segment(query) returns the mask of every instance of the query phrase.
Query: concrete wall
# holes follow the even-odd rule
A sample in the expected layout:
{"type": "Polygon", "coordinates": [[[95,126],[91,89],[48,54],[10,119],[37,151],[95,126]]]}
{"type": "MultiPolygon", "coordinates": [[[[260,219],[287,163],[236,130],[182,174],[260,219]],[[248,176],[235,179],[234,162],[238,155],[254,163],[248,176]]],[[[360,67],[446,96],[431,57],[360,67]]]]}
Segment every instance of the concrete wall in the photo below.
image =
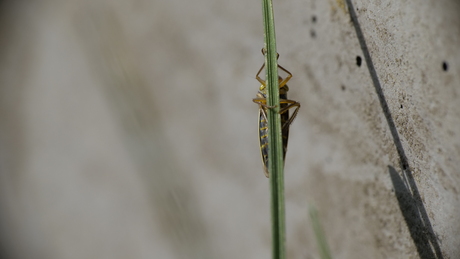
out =
{"type": "MultiPolygon", "coordinates": [[[[263,175],[257,137],[257,106],[251,102],[259,86],[254,77],[262,62],[263,33],[260,1],[225,1],[221,0],[169,1],[5,1],[1,3],[0,72],[0,184],[2,251],[4,258],[221,258],[270,258],[271,239],[268,180],[263,175]]],[[[288,258],[320,258],[308,215],[308,203],[317,205],[333,258],[460,258],[460,92],[460,2],[452,0],[401,1],[314,0],[275,1],[279,62],[293,73],[289,96],[303,105],[292,127],[286,165],[287,242],[288,258]]]]}

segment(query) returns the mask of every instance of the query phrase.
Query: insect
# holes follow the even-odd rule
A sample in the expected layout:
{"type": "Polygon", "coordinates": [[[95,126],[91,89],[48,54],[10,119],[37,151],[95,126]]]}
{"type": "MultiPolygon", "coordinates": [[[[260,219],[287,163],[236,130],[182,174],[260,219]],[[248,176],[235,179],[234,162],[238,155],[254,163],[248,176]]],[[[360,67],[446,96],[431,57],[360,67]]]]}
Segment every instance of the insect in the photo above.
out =
{"type": "MultiPolygon", "coordinates": [[[[286,84],[291,78],[292,74],[287,70],[278,64],[278,68],[287,73],[286,78],[279,77],[279,88],[280,110],[279,112],[281,117],[283,152],[283,162],[285,159],[289,135],[289,128],[296,116],[300,107],[300,103],[296,101],[287,98],[287,92],[290,90],[286,84]],[[289,116],[289,109],[295,108],[291,116],[289,116]]],[[[270,108],[274,108],[267,105],[266,96],[267,98],[267,86],[266,81],[259,76],[265,66],[265,62],[256,75],[256,79],[261,83],[259,90],[256,96],[253,100],[253,102],[259,105],[259,116],[258,120],[259,130],[259,138],[261,154],[265,176],[269,178],[268,165],[268,151],[269,147],[268,138],[268,131],[267,110],[270,108]]],[[[266,50],[262,48],[262,54],[265,55],[266,50]]],[[[277,60],[279,57],[278,53],[277,60]]]]}

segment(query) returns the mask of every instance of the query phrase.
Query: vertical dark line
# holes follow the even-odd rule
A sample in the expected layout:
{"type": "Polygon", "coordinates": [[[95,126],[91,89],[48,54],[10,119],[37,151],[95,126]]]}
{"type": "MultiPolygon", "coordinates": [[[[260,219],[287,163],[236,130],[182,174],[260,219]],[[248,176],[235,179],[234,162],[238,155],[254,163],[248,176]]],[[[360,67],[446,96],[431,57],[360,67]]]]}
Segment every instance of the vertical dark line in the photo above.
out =
{"type": "Polygon", "coordinates": [[[409,164],[403,148],[394,122],[392,118],[390,110],[387,103],[377,74],[374,66],[367,46],[354,9],[351,0],[346,0],[348,8],[361,48],[371,77],[384,114],[390,129],[400,160],[403,170],[409,169],[409,164]]]}
{"type": "MultiPolygon", "coordinates": [[[[399,135],[386,100],[376,71],[371,58],[363,33],[361,29],[351,0],[346,0],[350,16],[357,35],[358,40],[361,48],[375,89],[380,102],[381,107],[389,127],[399,156],[404,178],[410,190],[412,206],[407,207],[407,202],[405,203],[398,199],[401,210],[408,226],[420,257],[423,259],[430,259],[432,258],[443,259],[442,253],[430,221],[411,171],[409,167],[409,163],[401,142],[399,135]],[[432,246],[431,249],[430,242],[432,246]]],[[[396,192],[401,191],[404,193],[398,186],[394,185],[396,192]]]]}

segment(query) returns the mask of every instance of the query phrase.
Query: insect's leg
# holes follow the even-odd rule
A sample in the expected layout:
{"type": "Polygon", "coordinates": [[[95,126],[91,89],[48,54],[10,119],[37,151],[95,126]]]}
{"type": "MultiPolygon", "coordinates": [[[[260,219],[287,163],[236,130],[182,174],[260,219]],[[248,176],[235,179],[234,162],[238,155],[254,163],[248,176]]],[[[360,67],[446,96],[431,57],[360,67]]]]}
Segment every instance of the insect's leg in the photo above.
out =
{"type": "Polygon", "coordinates": [[[290,109],[295,108],[294,112],[292,114],[288,120],[282,126],[283,130],[286,126],[287,127],[293,122],[297,115],[298,111],[300,107],[300,103],[292,100],[283,99],[285,100],[280,100],[280,103],[288,104],[289,105],[281,109],[279,113],[281,114],[286,112],[290,109]]]}
{"type": "MultiPolygon", "coordinates": [[[[288,81],[292,78],[292,74],[286,69],[280,65],[278,65],[279,68],[284,71],[288,74],[288,76],[280,81],[279,84],[279,88],[280,88],[286,85],[288,81]]],[[[256,75],[256,79],[263,85],[266,86],[266,81],[264,80],[259,76],[263,69],[264,69],[265,65],[265,63],[264,63],[259,70],[256,75]]]]}
{"type": "MultiPolygon", "coordinates": [[[[282,80],[279,84],[280,89],[282,87],[291,79],[292,75],[288,70],[278,64],[278,68],[279,68],[288,74],[288,76],[282,80]]],[[[265,57],[265,55],[267,51],[265,48],[262,48],[262,53],[265,57]]],[[[279,53],[277,53],[277,61],[279,58],[279,53]]],[[[263,65],[260,71],[259,69],[258,75],[261,71],[263,67],[263,65]]]]}
{"type": "Polygon", "coordinates": [[[266,103],[266,99],[264,98],[254,98],[253,101],[254,103],[258,104],[263,107],[266,108],[275,108],[276,106],[277,105],[273,106],[268,106],[266,103]]]}
{"type": "Polygon", "coordinates": [[[259,70],[256,75],[256,79],[263,85],[266,86],[266,84],[265,80],[264,80],[259,76],[265,66],[265,63],[263,63],[263,64],[259,70]]]}
{"type": "Polygon", "coordinates": [[[286,69],[280,65],[278,65],[279,68],[288,74],[287,77],[282,80],[279,84],[279,88],[280,88],[286,85],[287,82],[292,78],[292,74],[286,69]]]}
{"type": "MultiPolygon", "coordinates": [[[[292,76],[292,74],[288,71],[282,67],[278,65],[278,67],[287,73],[288,73],[288,77],[282,80],[279,86],[280,87],[284,86],[289,80],[292,76]]],[[[265,66],[265,61],[264,63],[259,70],[256,75],[256,79],[263,85],[266,86],[266,81],[261,78],[259,76],[265,66]]],[[[266,52],[267,52],[265,48],[262,48],[261,52],[265,57],[266,52]]],[[[279,53],[277,53],[277,60],[279,57],[279,53]]]]}
{"type": "Polygon", "coordinates": [[[280,104],[288,104],[288,106],[282,108],[279,112],[281,114],[285,112],[290,109],[295,107],[300,108],[300,103],[296,101],[288,99],[281,99],[280,102],[280,104]]]}

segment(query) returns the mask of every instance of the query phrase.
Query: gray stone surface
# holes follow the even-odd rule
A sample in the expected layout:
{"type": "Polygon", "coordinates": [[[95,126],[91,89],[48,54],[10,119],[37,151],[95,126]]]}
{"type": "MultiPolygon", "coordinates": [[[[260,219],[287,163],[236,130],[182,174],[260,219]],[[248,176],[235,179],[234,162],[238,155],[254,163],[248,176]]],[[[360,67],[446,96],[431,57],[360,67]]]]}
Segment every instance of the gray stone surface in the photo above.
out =
{"type": "MultiPolygon", "coordinates": [[[[260,53],[263,41],[260,1],[144,1],[50,1],[7,1],[1,4],[0,77],[0,225],[3,256],[7,258],[220,258],[270,258],[271,239],[268,180],[263,175],[257,136],[257,106],[251,102],[259,86],[254,76],[264,59],[260,53]]],[[[320,258],[308,216],[308,203],[316,204],[334,258],[460,258],[460,96],[460,2],[452,0],[403,1],[294,0],[274,2],[280,63],[293,73],[289,96],[303,105],[292,127],[286,164],[287,258],[320,258]],[[358,23],[372,61],[366,59],[357,34],[358,23]],[[347,3],[352,3],[358,21],[352,22],[347,3]]]]}

